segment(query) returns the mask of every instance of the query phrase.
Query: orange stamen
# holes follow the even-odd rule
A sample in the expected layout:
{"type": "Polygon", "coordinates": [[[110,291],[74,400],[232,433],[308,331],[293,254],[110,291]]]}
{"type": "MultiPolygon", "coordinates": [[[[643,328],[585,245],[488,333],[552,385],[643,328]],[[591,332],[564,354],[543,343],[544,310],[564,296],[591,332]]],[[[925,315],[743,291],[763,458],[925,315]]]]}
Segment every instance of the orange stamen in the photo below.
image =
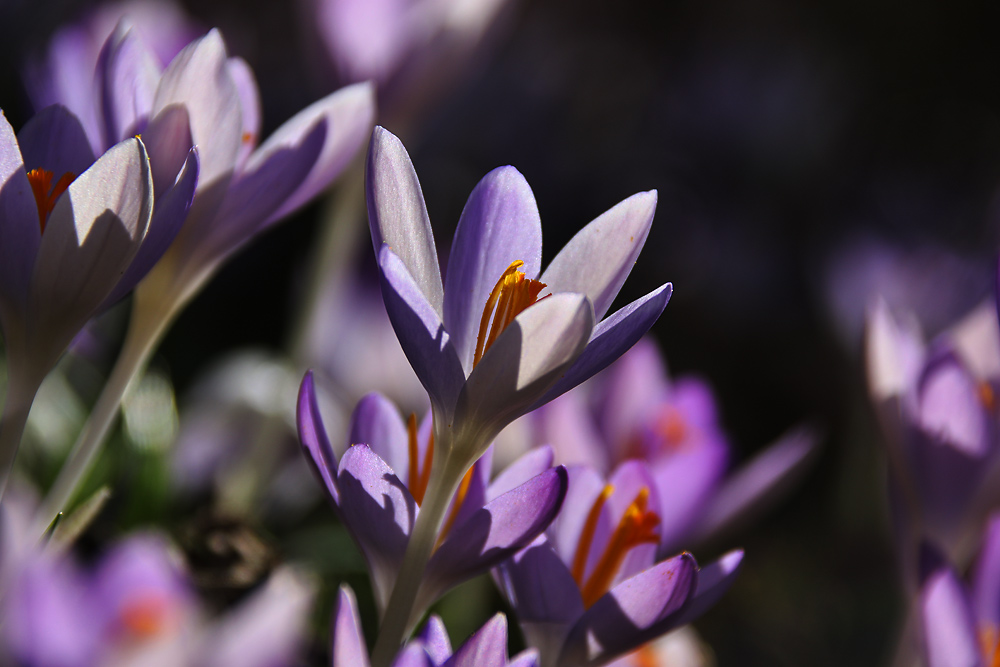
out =
{"type": "Polygon", "coordinates": [[[656,531],[661,521],[657,513],[647,510],[650,489],[643,487],[626,510],[607,545],[604,552],[587,581],[581,588],[581,593],[585,607],[590,607],[609,590],[612,583],[626,556],[631,549],[645,543],[658,543],[659,537],[656,531]]]}
{"type": "Polygon", "coordinates": [[[660,667],[660,662],[656,650],[652,648],[650,644],[646,644],[631,655],[636,667],[660,667]]]}
{"type": "Polygon", "coordinates": [[[571,570],[571,574],[578,585],[582,588],[586,565],[599,518],[601,510],[607,500],[614,491],[613,485],[607,484],[595,500],[586,520],[580,538],[571,570]]]}
{"type": "Polygon", "coordinates": [[[671,449],[676,449],[684,440],[688,431],[688,427],[687,423],[679,410],[671,406],[667,406],[663,411],[657,421],[657,430],[663,438],[667,447],[671,449]]]}
{"type": "Polygon", "coordinates": [[[518,314],[538,300],[538,295],[547,285],[537,280],[525,278],[525,273],[516,270],[525,263],[517,259],[506,269],[497,282],[486,303],[481,320],[474,360],[474,367],[479,363],[485,353],[518,314]]]}
{"type": "Polygon", "coordinates": [[[33,192],[39,217],[40,227],[43,234],[48,219],[59,197],[69,186],[76,177],[68,171],[52,186],[52,180],[54,176],[53,172],[42,169],[33,169],[26,174],[33,192]]]}
{"type": "Polygon", "coordinates": [[[1000,634],[995,626],[991,625],[987,625],[980,628],[979,635],[980,643],[986,667],[1000,667],[1000,634]]]}
{"type": "Polygon", "coordinates": [[[997,402],[995,393],[991,385],[986,381],[980,381],[977,386],[977,391],[979,399],[988,412],[995,412],[997,402]]]}
{"type": "Polygon", "coordinates": [[[408,454],[409,460],[408,487],[418,506],[422,503],[429,482],[431,466],[433,456],[434,440],[433,431],[429,438],[427,447],[424,454],[422,467],[419,460],[417,433],[417,424],[415,414],[411,413],[407,423],[408,437],[408,454]]]}
{"type": "Polygon", "coordinates": [[[147,639],[160,634],[165,628],[168,619],[169,605],[164,598],[156,594],[147,594],[128,601],[123,607],[119,615],[119,620],[122,628],[130,635],[136,638],[147,639]]]}
{"type": "Polygon", "coordinates": [[[475,465],[466,472],[456,493],[453,503],[452,509],[439,535],[438,542],[438,547],[442,542],[452,527],[466,498],[474,474],[475,465]]]}
{"type": "Polygon", "coordinates": [[[242,142],[248,144],[252,143],[255,137],[254,133],[248,132],[244,132],[241,138],[242,142]]]}

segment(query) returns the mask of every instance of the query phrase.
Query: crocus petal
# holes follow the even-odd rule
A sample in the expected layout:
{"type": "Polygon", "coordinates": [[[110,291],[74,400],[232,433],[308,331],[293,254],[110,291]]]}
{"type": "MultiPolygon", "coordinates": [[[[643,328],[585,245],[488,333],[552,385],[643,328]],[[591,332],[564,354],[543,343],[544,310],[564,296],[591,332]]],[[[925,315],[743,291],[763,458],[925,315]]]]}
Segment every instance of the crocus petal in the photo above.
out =
{"type": "Polygon", "coordinates": [[[925,354],[919,331],[913,325],[907,326],[897,323],[884,300],[878,299],[869,308],[865,337],[866,362],[869,392],[877,402],[900,396],[914,385],[925,354]]]}
{"type": "Polygon", "coordinates": [[[525,309],[497,339],[471,374],[461,392],[456,410],[456,423],[475,424],[483,430],[478,434],[483,443],[488,442],[507,424],[526,412],[566,371],[582,352],[593,328],[593,311],[589,302],[583,295],[563,293],[553,295],[525,309]]]}
{"type": "Polygon", "coordinates": [[[311,200],[331,183],[351,161],[369,136],[375,113],[374,87],[368,82],[345,87],[310,105],[284,124],[266,141],[260,150],[265,150],[276,142],[291,142],[293,138],[303,134],[310,125],[323,118],[327,126],[327,134],[322,150],[311,171],[298,188],[268,220],[269,224],[290,214],[311,200]]]}
{"type": "Polygon", "coordinates": [[[621,202],[591,222],[574,236],[550,263],[540,279],[554,292],[568,291],[584,293],[592,300],[598,321],[603,318],[630,272],[644,244],[652,222],[658,195],[654,190],[637,194],[621,202]]]}
{"type": "Polygon", "coordinates": [[[0,111],[0,300],[6,327],[11,325],[7,320],[13,310],[23,314],[27,298],[31,275],[41,237],[41,231],[37,208],[25,170],[22,157],[14,132],[4,114],[0,111]]]}
{"type": "Polygon", "coordinates": [[[970,457],[983,458],[991,447],[990,416],[980,398],[979,385],[954,353],[948,350],[939,355],[935,354],[928,363],[920,380],[919,389],[917,421],[922,429],[937,436],[945,444],[970,457]]]}
{"type": "Polygon", "coordinates": [[[106,41],[99,57],[97,75],[100,86],[100,101],[104,123],[104,145],[110,145],[142,131],[147,123],[161,75],[161,67],[155,55],[126,19],[122,19],[106,41]]]}
{"type": "Polygon", "coordinates": [[[53,173],[54,179],[58,179],[68,172],[75,176],[79,175],[94,163],[95,157],[85,132],[79,120],[69,110],[59,105],[54,105],[41,110],[25,124],[18,135],[18,143],[24,159],[24,170],[29,171],[35,169],[44,169],[53,173]]]}
{"type": "Polygon", "coordinates": [[[744,524],[783,494],[788,488],[804,471],[816,450],[817,438],[814,432],[807,428],[799,428],[790,432],[728,477],[713,495],[708,506],[697,523],[695,535],[690,538],[694,541],[702,541],[739,524],[744,524]]]}
{"type": "Polygon", "coordinates": [[[258,143],[261,129],[261,104],[259,90],[252,68],[241,58],[233,57],[228,60],[229,73],[237,89],[240,101],[242,123],[241,144],[236,163],[239,171],[258,143]]]}
{"type": "MultiPolygon", "coordinates": [[[[569,483],[566,500],[561,512],[549,531],[552,541],[552,546],[563,561],[568,564],[573,562],[580,544],[581,535],[595,502],[605,486],[605,480],[592,468],[585,466],[575,466],[568,469],[569,483]]],[[[599,515],[595,534],[606,534],[611,530],[609,513],[604,512],[599,515]]],[[[600,555],[598,549],[592,549],[588,559],[589,569],[600,555]]]]}
{"type": "Polygon", "coordinates": [[[416,503],[405,486],[385,463],[364,444],[350,447],[342,459],[337,480],[337,487],[340,495],[339,508],[344,522],[363,551],[369,564],[376,599],[383,610],[388,601],[396,575],[399,571],[417,511],[416,503]]]}
{"type": "Polygon", "coordinates": [[[355,597],[351,589],[346,586],[342,585],[339,590],[333,613],[332,632],[332,667],[368,667],[370,663],[364,636],[361,627],[355,597]]]}
{"type": "MultiPolygon", "coordinates": [[[[633,459],[624,462],[617,467],[608,479],[608,483],[614,488],[614,492],[608,499],[604,507],[612,519],[612,525],[617,526],[627,510],[643,489],[648,490],[648,508],[662,516],[666,505],[660,496],[660,492],[645,462],[633,459]]],[[[657,545],[648,543],[638,545],[629,550],[613,581],[612,586],[650,567],[656,561],[657,545]]],[[[595,533],[594,545],[591,549],[591,555],[603,553],[608,537],[595,533]]]]}
{"type": "Polygon", "coordinates": [[[431,661],[435,666],[442,665],[452,654],[452,649],[447,630],[441,618],[432,613],[418,637],[431,661]]]}
{"type": "Polygon", "coordinates": [[[49,337],[50,353],[58,355],[87,320],[108,296],[134,257],[147,230],[152,210],[152,184],[147,155],[139,139],[130,139],[113,147],[73,182],[57,202],[50,216],[40,245],[31,283],[31,312],[36,333],[49,337]]]}
{"type": "Polygon", "coordinates": [[[419,181],[408,154],[399,139],[381,127],[376,127],[372,134],[366,166],[366,195],[371,235],[376,254],[381,256],[383,244],[387,244],[396,254],[438,319],[443,321],[443,288],[435,244],[419,181]]]}
{"type": "Polygon", "coordinates": [[[506,618],[502,613],[498,613],[489,620],[482,628],[477,631],[445,662],[443,667],[506,667],[507,659],[507,627],[506,618]]]}
{"type": "Polygon", "coordinates": [[[149,152],[154,185],[154,194],[158,207],[160,198],[174,185],[178,178],[180,170],[187,159],[194,144],[191,133],[189,116],[187,110],[183,105],[176,104],[168,106],[159,112],[149,123],[142,135],[143,141],[149,152]]]}
{"type": "MultiPolygon", "coordinates": [[[[467,374],[471,372],[484,308],[498,280],[511,263],[517,260],[525,262],[520,270],[532,280],[540,273],[542,241],[541,223],[535,198],[525,179],[515,168],[507,166],[494,169],[479,182],[469,197],[457,226],[445,277],[444,321],[467,374]]],[[[584,291],[567,289],[554,291],[584,291]]]]}
{"type": "Polygon", "coordinates": [[[561,507],[567,488],[567,474],[565,468],[559,467],[548,470],[484,506],[463,523],[452,528],[447,537],[431,558],[426,571],[426,579],[421,593],[428,605],[445,590],[495,565],[530,543],[549,526],[561,507]]]}
{"type": "Polygon", "coordinates": [[[551,400],[584,381],[603,369],[618,358],[641,338],[659,317],[670,298],[673,287],[668,283],[648,294],[620,309],[594,326],[590,340],[575,362],[563,376],[535,404],[534,408],[551,400]]]}
{"type": "Polygon", "coordinates": [[[103,308],[114,304],[130,292],[164,255],[182,228],[194,199],[198,179],[199,167],[197,148],[191,148],[174,185],[168,189],[164,195],[156,200],[154,210],[147,233],[140,247],[125,273],[105,302],[103,308]]]}
{"type": "Polygon", "coordinates": [[[554,454],[552,448],[548,444],[535,448],[524,454],[503,470],[488,487],[485,500],[490,501],[526,482],[552,467],[554,454]]]}
{"type": "MultiPolygon", "coordinates": [[[[498,585],[511,605],[516,610],[519,621],[523,624],[553,625],[562,624],[567,627],[583,614],[584,608],[579,588],[567,567],[544,537],[539,537],[534,543],[496,568],[494,572],[498,585]]],[[[532,646],[540,646],[534,641],[529,641],[532,646]]],[[[560,636],[558,643],[563,642],[560,636]]]]}
{"type": "Polygon", "coordinates": [[[571,631],[559,660],[558,665],[596,666],[603,664],[666,631],[660,622],[681,609],[691,596],[697,586],[697,566],[693,557],[686,553],[663,562],[619,584],[586,611],[571,631]]]}
{"type": "Polygon", "coordinates": [[[200,152],[201,172],[199,187],[199,199],[205,201],[203,215],[208,218],[219,202],[231,175],[241,143],[242,123],[239,92],[230,74],[225,47],[221,36],[217,30],[212,30],[207,35],[184,48],[173,60],[164,72],[154,100],[153,109],[154,116],[171,104],[182,104],[187,108],[190,120],[191,135],[200,152]]]}
{"type": "Polygon", "coordinates": [[[336,480],[337,461],[327,435],[319,409],[313,373],[309,370],[303,379],[297,399],[297,425],[299,438],[307,459],[322,482],[335,506],[339,504],[339,497],[336,480]]]}
{"type": "Polygon", "coordinates": [[[695,446],[684,448],[658,460],[652,467],[660,497],[660,522],[661,553],[673,553],[686,539],[688,531],[700,522],[700,518],[722,479],[728,464],[728,448],[723,440],[710,438],[695,446]]]}
{"type": "Polygon", "coordinates": [[[429,395],[432,402],[450,413],[461,390],[465,377],[460,361],[440,318],[437,310],[428,299],[426,294],[413,278],[403,261],[387,245],[383,245],[379,254],[379,263],[383,300],[391,322],[401,346],[414,371],[429,395]]]}
{"type": "Polygon", "coordinates": [[[981,627],[990,627],[1000,631],[1000,607],[997,603],[1000,598],[1000,515],[994,513],[988,521],[973,578],[972,595],[977,624],[981,627]]]}
{"type": "Polygon", "coordinates": [[[540,663],[540,659],[539,652],[534,649],[527,649],[511,659],[507,666],[512,667],[539,667],[540,663]]]}
{"type": "Polygon", "coordinates": [[[620,460],[628,455],[624,450],[636,435],[637,425],[644,423],[670,393],[667,369],[659,349],[651,337],[647,336],[641,339],[607,370],[603,384],[597,396],[600,427],[606,438],[606,442],[614,447],[613,459],[620,460]]]}
{"type": "Polygon", "coordinates": [[[558,463],[568,465],[588,465],[606,475],[610,470],[610,451],[605,439],[597,428],[588,403],[589,395],[585,390],[571,391],[540,407],[528,415],[535,429],[537,441],[550,443],[555,453],[555,459],[558,463]]]}
{"type": "Polygon", "coordinates": [[[397,407],[387,398],[376,391],[365,396],[360,400],[352,413],[347,444],[366,444],[389,465],[399,479],[409,479],[408,432],[397,407]]]}
{"type": "MultiPolygon", "coordinates": [[[[402,648],[393,661],[392,667],[435,667],[435,666],[424,647],[418,643],[411,643],[402,648]]],[[[339,663],[341,664],[354,666],[354,663],[339,663]]],[[[337,667],[338,663],[334,662],[334,667],[337,667]]]]}
{"type": "Polygon", "coordinates": [[[716,604],[732,585],[738,575],[744,554],[743,550],[734,550],[725,554],[717,560],[699,570],[696,589],[690,600],[680,613],[678,617],[669,619],[670,627],[663,630],[665,632],[674,627],[692,622],[716,604]]]}
{"type": "Polygon", "coordinates": [[[948,565],[943,565],[926,576],[920,594],[920,613],[923,626],[927,667],[974,667],[982,664],[980,651],[969,601],[966,592],[952,569],[948,565]]]}

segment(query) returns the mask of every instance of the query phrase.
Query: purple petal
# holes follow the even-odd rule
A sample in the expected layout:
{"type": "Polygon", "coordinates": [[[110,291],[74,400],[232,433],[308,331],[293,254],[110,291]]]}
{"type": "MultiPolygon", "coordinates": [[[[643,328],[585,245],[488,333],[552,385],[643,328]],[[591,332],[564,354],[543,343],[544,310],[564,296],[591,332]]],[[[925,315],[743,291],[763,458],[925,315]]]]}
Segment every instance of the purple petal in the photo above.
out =
{"type": "Polygon", "coordinates": [[[587,294],[594,305],[596,320],[602,320],[634,265],[647,237],[656,207],[657,194],[654,190],[634,195],[621,202],[595,219],[574,236],[553,260],[541,277],[553,293],[567,291],[587,294]]]}
{"type": "Polygon", "coordinates": [[[548,470],[484,506],[463,523],[452,528],[444,542],[435,552],[428,565],[422,593],[429,604],[445,590],[497,564],[530,543],[548,527],[558,513],[566,494],[567,476],[565,468],[559,467],[548,470]]]}
{"type": "Polygon", "coordinates": [[[560,665],[594,666],[604,664],[619,655],[635,648],[670,629],[661,622],[680,610],[692,595],[697,585],[697,564],[690,554],[685,553],[663,562],[619,584],[587,610],[571,631],[559,660],[560,665]]]}
{"type": "Polygon", "coordinates": [[[469,481],[465,494],[461,499],[461,503],[456,512],[455,504],[459,499],[457,493],[450,503],[445,515],[453,526],[460,526],[471,517],[482,509],[486,502],[486,493],[492,469],[493,455],[493,446],[491,445],[480,458],[476,460],[469,473],[469,481]],[[454,512],[454,521],[450,520],[454,512]]]}
{"type": "Polygon", "coordinates": [[[489,442],[506,425],[526,412],[571,366],[587,344],[593,325],[593,312],[589,301],[582,295],[563,293],[553,295],[525,309],[497,339],[470,375],[460,395],[456,410],[456,423],[477,425],[482,429],[480,436],[481,442],[489,442]]]}
{"type": "Polygon", "coordinates": [[[43,169],[52,172],[56,181],[67,172],[77,176],[82,173],[94,163],[95,157],[85,132],[78,118],[63,106],[55,105],[44,109],[31,118],[24,126],[18,135],[18,143],[24,159],[24,170],[43,169]]]}
{"type": "Polygon", "coordinates": [[[811,455],[816,451],[817,436],[809,428],[798,428],[787,434],[728,477],[712,497],[698,523],[695,534],[691,539],[697,541],[705,540],[738,524],[744,524],[785,493],[801,475],[812,459],[811,455]]]}
{"type": "Polygon", "coordinates": [[[106,41],[98,60],[97,73],[101,96],[100,101],[103,114],[104,145],[110,145],[143,131],[148,120],[162,71],[156,56],[126,19],[122,19],[106,41]]]}
{"type": "Polygon", "coordinates": [[[344,522],[365,554],[371,571],[373,587],[381,609],[385,608],[402,561],[417,512],[416,503],[405,486],[385,463],[365,445],[354,445],[342,457],[336,485],[340,495],[339,509],[344,522]]]}
{"type": "Polygon", "coordinates": [[[336,481],[337,461],[327,435],[319,409],[313,373],[309,371],[304,376],[297,399],[297,423],[299,439],[304,452],[335,506],[339,505],[339,495],[336,481]]]}
{"type": "Polygon", "coordinates": [[[731,586],[739,572],[744,554],[742,550],[734,550],[725,554],[716,561],[700,569],[698,573],[697,587],[692,597],[678,617],[669,619],[671,628],[686,624],[695,620],[718,602],[731,586]]]}
{"type": "Polygon", "coordinates": [[[154,195],[159,206],[159,198],[171,188],[178,179],[179,172],[190,153],[193,143],[187,109],[181,105],[170,105],[159,112],[151,121],[143,133],[142,137],[149,153],[154,185],[154,195]]]}
{"type": "Polygon", "coordinates": [[[137,533],[116,545],[101,561],[96,571],[94,584],[99,598],[110,607],[108,611],[114,621],[129,604],[142,597],[151,595],[172,607],[183,607],[193,602],[193,592],[170,552],[169,544],[164,537],[151,533],[137,533]]]}
{"type": "MultiPolygon", "coordinates": [[[[352,414],[347,445],[367,444],[379,457],[383,459],[401,480],[409,480],[409,441],[407,429],[397,407],[389,399],[378,393],[373,392],[365,396],[359,401],[352,414]]],[[[422,461],[423,453],[418,451],[418,460],[422,461]]]]}
{"type": "Polygon", "coordinates": [[[637,426],[649,420],[650,413],[662,404],[664,397],[671,394],[665,362],[655,341],[650,335],[642,338],[607,369],[597,398],[600,425],[608,443],[614,450],[613,458],[620,460],[628,455],[624,450],[636,435],[637,426]]]}
{"type": "Polygon", "coordinates": [[[908,327],[897,323],[884,300],[878,299],[869,308],[865,339],[866,363],[869,391],[876,402],[899,396],[907,392],[914,386],[925,356],[924,346],[918,331],[912,321],[908,327]]]}
{"type": "Polygon", "coordinates": [[[526,649],[510,660],[509,667],[539,667],[540,663],[540,659],[539,652],[534,649],[526,649]]]}
{"type": "Polygon", "coordinates": [[[553,459],[553,452],[550,446],[545,445],[534,448],[520,457],[504,469],[493,481],[488,487],[485,500],[490,501],[524,483],[552,467],[553,459]]]}
{"type": "Polygon", "coordinates": [[[307,107],[279,128],[260,149],[265,150],[276,142],[286,142],[303,133],[310,124],[324,118],[328,129],[326,139],[321,152],[312,169],[300,186],[268,220],[269,224],[290,214],[310,201],[329,186],[353,159],[370,134],[375,112],[374,87],[369,83],[361,83],[343,88],[307,107]]]}
{"type": "Polygon", "coordinates": [[[969,601],[966,592],[952,569],[945,564],[931,573],[924,581],[920,594],[920,611],[924,634],[925,656],[928,667],[960,667],[982,665],[980,650],[969,601]]]}
{"type": "Polygon", "coordinates": [[[977,624],[981,627],[991,627],[1000,629],[1000,515],[993,514],[987,524],[974,573],[972,595],[977,624]]]}
{"type": "Polygon", "coordinates": [[[404,352],[414,371],[427,391],[433,403],[451,412],[465,381],[465,376],[456,352],[434,306],[427,299],[426,294],[412,277],[404,263],[387,245],[383,245],[379,254],[379,262],[383,300],[391,322],[404,352]]]}
{"type": "Polygon", "coordinates": [[[507,166],[494,169],[479,182],[469,197],[457,226],[445,277],[444,321],[467,374],[471,372],[484,308],[498,280],[511,263],[517,260],[525,262],[520,270],[530,279],[536,278],[540,272],[542,239],[540,218],[533,194],[525,179],[515,168],[507,166]]]}
{"type": "Polygon", "coordinates": [[[253,152],[259,141],[261,126],[261,104],[259,91],[254,74],[251,67],[242,58],[232,57],[227,62],[230,75],[237,89],[240,101],[242,125],[241,144],[236,162],[237,170],[241,170],[247,159],[253,152]]]}
{"type": "Polygon", "coordinates": [[[408,154],[399,139],[381,127],[376,127],[372,133],[366,165],[366,195],[371,235],[376,255],[381,256],[383,244],[387,244],[396,255],[439,320],[443,320],[443,289],[435,244],[420,185],[408,154]]]}
{"type": "Polygon", "coordinates": [[[556,384],[551,388],[535,404],[534,408],[551,400],[584,381],[606,367],[624,353],[645,334],[660,315],[668,302],[672,292],[672,287],[669,283],[624,307],[595,325],[589,343],[576,361],[556,384]]]}
{"type": "Polygon", "coordinates": [[[537,441],[551,444],[555,453],[555,460],[559,463],[567,465],[587,465],[606,475],[610,470],[610,453],[608,445],[598,430],[587,402],[589,395],[584,389],[573,390],[538,408],[529,415],[535,430],[537,441]]]}
{"type": "MultiPolygon", "coordinates": [[[[568,487],[566,499],[561,512],[549,532],[552,539],[552,547],[569,568],[574,561],[587,520],[593,506],[605,487],[605,480],[592,468],[581,466],[574,466],[568,470],[568,487]]],[[[598,517],[598,522],[595,534],[607,534],[611,530],[609,513],[603,511],[598,517]]],[[[600,556],[592,552],[597,551],[592,549],[587,561],[591,563],[600,556]]]]}
{"type": "Polygon", "coordinates": [[[411,14],[405,0],[331,0],[316,4],[316,16],[320,35],[342,79],[348,81],[359,81],[372,79],[383,82],[395,71],[400,59],[408,50],[417,30],[413,30],[411,14]]]}
{"type": "MultiPolygon", "coordinates": [[[[22,158],[15,135],[4,114],[0,111],[0,302],[5,320],[12,315],[11,309],[22,315],[28,296],[30,279],[41,238],[41,231],[37,208],[30,184],[27,179],[22,158]]],[[[5,326],[12,325],[8,321],[5,326]]]]}
{"type": "Polygon", "coordinates": [[[441,618],[433,613],[418,636],[433,664],[438,666],[445,662],[452,654],[451,643],[445,626],[441,618]]]}
{"type": "Polygon", "coordinates": [[[368,653],[361,627],[355,597],[352,590],[343,584],[340,588],[333,613],[331,654],[333,667],[366,667],[370,665],[368,653]]]}
{"type": "MultiPolygon", "coordinates": [[[[615,490],[605,503],[605,510],[612,519],[612,525],[617,526],[628,509],[645,488],[648,493],[648,510],[662,514],[660,508],[666,505],[661,499],[654,479],[644,461],[628,460],[618,466],[607,481],[615,490]]],[[[639,544],[629,550],[612,582],[612,586],[652,566],[656,562],[657,544],[639,544]]],[[[608,538],[597,534],[594,539],[591,549],[591,556],[604,554],[608,538]]],[[[585,572],[587,577],[590,573],[589,568],[585,572]]]]}
{"type": "Polygon", "coordinates": [[[930,360],[920,380],[919,389],[918,421],[921,428],[927,432],[935,435],[945,444],[970,457],[983,458],[992,447],[989,423],[990,417],[980,398],[979,387],[976,381],[956,356],[949,350],[930,360]]]}
{"type": "Polygon", "coordinates": [[[445,662],[443,667],[506,667],[507,661],[507,627],[506,618],[503,614],[499,613],[494,616],[479,630],[472,635],[455,653],[449,660],[445,662]]]}
{"type": "MultiPolygon", "coordinates": [[[[426,650],[419,642],[414,642],[403,647],[397,655],[392,663],[392,667],[435,667],[426,650]]],[[[353,667],[354,663],[340,663],[353,667]]],[[[338,663],[335,662],[333,667],[338,667],[338,663]]]]}
{"type": "Polygon", "coordinates": [[[661,553],[672,553],[689,539],[689,531],[698,524],[709,500],[713,496],[725,473],[728,463],[728,448],[723,440],[715,438],[708,438],[695,445],[684,447],[658,460],[651,466],[660,496],[660,535],[661,553]]]}

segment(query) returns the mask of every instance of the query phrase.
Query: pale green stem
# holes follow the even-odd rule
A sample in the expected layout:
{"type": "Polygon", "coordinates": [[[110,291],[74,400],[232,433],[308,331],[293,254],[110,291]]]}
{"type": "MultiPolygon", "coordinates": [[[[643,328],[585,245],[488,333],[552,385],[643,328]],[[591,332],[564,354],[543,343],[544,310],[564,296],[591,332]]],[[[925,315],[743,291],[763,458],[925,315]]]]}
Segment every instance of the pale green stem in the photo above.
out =
{"type": "Polygon", "coordinates": [[[0,499],[2,499],[27,421],[31,406],[45,375],[25,372],[16,363],[8,363],[8,378],[3,414],[0,420],[0,499]]]}
{"type": "Polygon", "coordinates": [[[409,632],[423,610],[415,610],[414,607],[427,565],[437,542],[438,533],[451,500],[458,488],[467,467],[456,461],[454,456],[446,456],[432,468],[427,490],[407,546],[403,561],[387,605],[376,643],[373,649],[371,663],[372,667],[389,667],[409,632]]]}
{"type": "Polygon", "coordinates": [[[88,419],[63,465],[57,478],[35,516],[34,533],[41,535],[59,512],[65,510],[89,471],[107,435],[115,423],[119,413],[119,407],[133,380],[139,376],[156,346],[172,320],[177,308],[155,306],[164,304],[143,304],[136,300],[133,305],[131,318],[124,343],[114,367],[88,419]],[[152,309],[142,306],[153,305],[152,309]]]}

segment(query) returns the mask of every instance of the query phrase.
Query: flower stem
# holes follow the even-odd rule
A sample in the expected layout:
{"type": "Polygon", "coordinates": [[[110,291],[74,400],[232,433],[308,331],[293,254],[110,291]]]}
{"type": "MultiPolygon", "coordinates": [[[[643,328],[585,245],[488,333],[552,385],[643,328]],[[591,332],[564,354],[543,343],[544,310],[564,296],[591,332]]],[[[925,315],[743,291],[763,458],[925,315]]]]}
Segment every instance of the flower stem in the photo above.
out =
{"type": "Polygon", "coordinates": [[[153,303],[135,300],[127,333],[117,360],[88,419],[63,465],[57,478],[36,513],[33,530],[36,534],[41,535],[59,512],[64,510],[90,469],[118,415],[120,405],[134,379],[139,376],[154,349],[173,318],[176,308],[162,308],[163,302],[153,303]]]}
{"type": "Polygon", "coordinates": [[[446,455],[432,469],[428,487],[405,552],[404,558],[395,582],[372,654],[371,667],[389,667],[403,642],[423,611],[414,609],[424,573],[437,541],[437,535],[449,505],[465,473],[463,466],[454,456],[446,455]]]}
{"type": "Polygon", "coordinates": [[[37,378],[32,374],[23,373],[11,363],[8,369],[7,389],[2,418],[0,418],[0,499],[2,499],[27,421],[31,406],[45,375],[37,378]]]}

